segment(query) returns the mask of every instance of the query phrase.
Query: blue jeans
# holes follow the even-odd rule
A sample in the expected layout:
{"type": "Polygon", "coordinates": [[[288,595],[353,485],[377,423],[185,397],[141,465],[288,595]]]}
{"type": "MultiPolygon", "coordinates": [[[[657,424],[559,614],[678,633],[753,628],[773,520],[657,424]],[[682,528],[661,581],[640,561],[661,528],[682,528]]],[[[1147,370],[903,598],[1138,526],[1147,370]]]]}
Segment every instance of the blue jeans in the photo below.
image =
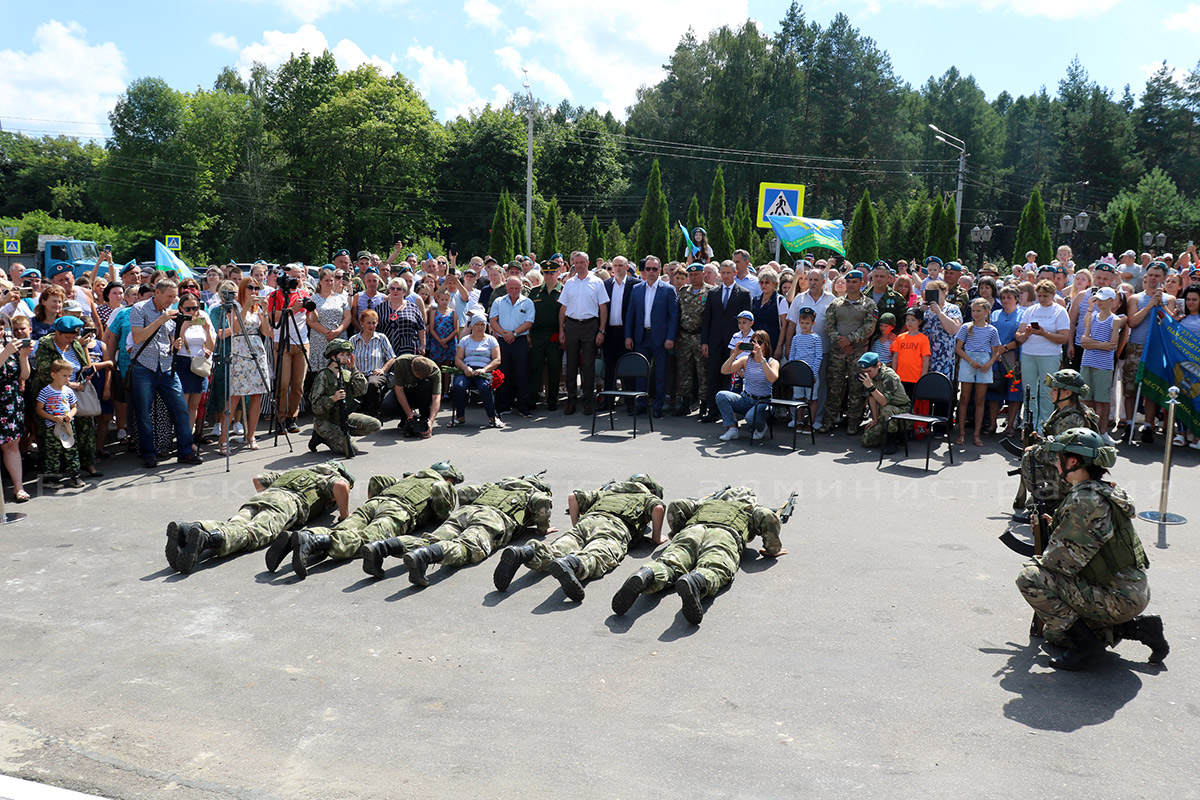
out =
{"type": "Polygon", "coordinates": [[[138,436],[139,452],[142,458],[156,458],[156,452],[151,424],[151,407],[156,393],[162,398],[171,415],[176,435],[178,456],[188,456],[194,453],[193,435],[186,402],[178,376],[169,371],[152,371],[135,362],[132,366],[132,401],[135,408],[138,436]]]}
{"type": "Polygon", "coordinates": [[[468,377],[464,375],[459,375],[454,378],[452,385],[451,392],[454,408],[455,419],[464,419],[468,391],[474,390],[478,392],[485,411],[490,420],[495,417],[494,400],[490,376],[486,377],[482,376],[468,377]]]}
{"type": "Polygon", "coordinates": [[[745,392],[737,393],[730,391],[719,391],[716,396],[716,404],[724,425],[728,428],[737,425],[737,414],[744,414],[748,424],[756,431],[765,429],[768,418],[768,399],[757,399],[745,392]]]}

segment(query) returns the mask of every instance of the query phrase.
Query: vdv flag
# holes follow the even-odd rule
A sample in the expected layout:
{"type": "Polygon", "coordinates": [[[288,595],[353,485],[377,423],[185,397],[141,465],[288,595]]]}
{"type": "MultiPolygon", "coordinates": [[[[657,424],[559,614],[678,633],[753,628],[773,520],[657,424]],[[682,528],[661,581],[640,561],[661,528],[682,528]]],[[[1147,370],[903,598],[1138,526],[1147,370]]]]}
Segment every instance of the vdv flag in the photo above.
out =
{"type": "Polygon", "coordinates": [[[178,274],[180,278],[191,278],[195,277],[190,268],[160,241],[155,240],[155,260],[156,270],[161,271],[175,270],[178,274]]]}
{"type": "Polygon", "coordinates": [[[844,256],[845,252],[843,241],[843,220],[824,220],[811,218],[768,215],[767,218],[784,248],[793,253],[798,253],[811,248],[824,248],[832,250],[844,256]]]}
{"type": "Polygon", "coordinates": [[[1156,308],[1157,319],[1150,332],[1137,373],[1143,396],[1161,405],[1165,405],[1169,398],[1167,391],[1170,386],[1177,386],[1179,390],[1176,419],[1194,434],[1200,435],[1200,337],[1169,317],[1161,308],[1156,308]]]}
{"type": "Polygon", "coordinates": [[[689,255],[695,255],[698,251],[698,247],[694,244],[686,227],[681,222],[677,222],[682,232],[684,240],[687,246],[689,255]]]}

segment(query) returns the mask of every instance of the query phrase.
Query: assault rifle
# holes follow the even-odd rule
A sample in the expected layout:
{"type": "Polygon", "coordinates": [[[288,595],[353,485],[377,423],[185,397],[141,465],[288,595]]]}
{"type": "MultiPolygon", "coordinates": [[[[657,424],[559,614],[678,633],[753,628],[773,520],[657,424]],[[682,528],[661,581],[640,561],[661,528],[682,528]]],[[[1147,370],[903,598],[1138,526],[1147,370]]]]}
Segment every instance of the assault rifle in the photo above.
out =
{"type": "Polygon", "coordinates": [[[786,502],[777,512],[781,522],[785,524],[789,521],[795,510],[795,501],[797,496],[797,492],[792,492],[786,502]]]}
{"type": "MultiPolygon", "coordinates": [[[[339,427],[345,438],[345,445],[347,458],[352,458],[356,455],[354,446],[352,441],[348,419],[347,399],[345,397],[335,404],[339,427]]],[[[337,389],[342,391],[349,395],[342,374],[342,369],[339,364],[336,371],[337,381],[337,389]]]]}

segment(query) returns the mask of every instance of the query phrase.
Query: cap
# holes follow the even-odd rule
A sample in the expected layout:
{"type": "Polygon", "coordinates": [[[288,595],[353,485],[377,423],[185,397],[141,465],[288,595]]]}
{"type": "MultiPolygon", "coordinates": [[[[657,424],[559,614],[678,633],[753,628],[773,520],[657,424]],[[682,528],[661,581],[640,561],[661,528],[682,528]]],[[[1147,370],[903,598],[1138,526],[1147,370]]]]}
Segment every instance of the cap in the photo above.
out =
{"type": "Polygon", "coordinates": [[[924,266],[928,266],[931,263],[935,263],[939,265],[939,266],[943,264],[943,260],[936,256],[929,256],[923,261],[924,266]]]}
{"type": "Polygon", "coordinates": [[[754,314],[749,311],[742,311],[737,315],[738,319],[748,319],[752,321],[754,320],[754,314]]]}
{"type": "Polygon", "coordinates": [[[469,323],[469,327],[473,327],[475,324],[482,323],[486,325],[487,321],[483,315],[479,314],[473,314],[470,318],[469,323]]]}
{"type": "Polygon", "coordinates": [[[468,267],[460,271],[463,275],[469,274],[473,276],[477,276],[477,271],[472,267],[468,266],[468,267]]]}
{"type": "Polygon", "coordinates": [[[156,268],[152,266],[142,266],[139,271],[142,275],[153,276],[156,272],[156,268]]]}
{"type": "MultiPolygon", "coordinates": [[[[61,316],[54,322],[54,330],[58,332],[69,332],[78,333],[84,326],[83,320],[74,316],[61,316]]],[[[64,311],[67,309],[64,304],[64,311]]]]}
{"type": "Polygon", "coordinates": [[[506,265],[505,269],[513,269],[522,270],[523,266],[521,261],[514,259],[506,265]]]}
{"type": "Polygon", "coordinates": [[[550,261],[558,260],[562,260],[564,258],[560,252],[556,252],[550,256],[550,261]]]}
{"type": "Polygon", "coordinates": [[[83,314],[83,308],[81,304],[73,298],[65,301],[62,307],[62,312],[68,314],[83,314]]]}
{"type": "Polygon", "coordinates": [[[859,367],[870,367],[878,365],[880,361],[878,354],[874,352],[867,352],[860,356],[857,362],[859,367]]]}
{"type": "Polygon", "coordinates": [[[704,266],[698,262],[694,262],[687,266],[687,273],[699,272],[703,272],[704,266]]]}
{"type": "Polygon", "coordinates": [[[890,269],[890,266],[886,260],[881,259],[876,261],[871,265],[871,269],[881,268],[884,269],[890,269]]]}
{"type": "Polygon", "coordinates": [[[1110,287],[1102,287],[1095,293],[1098,300],[1116,300],[1116,292],[1110,287]]]}
{"type": "Polygon", "coordinates": [[[1027,258],[1031,255],[1036,257],[1038,254],[1034,251],[1030,250],[1025,253],[1025,257],[1027,258]]]}
{"type": "Polygon", "coordinates": [[[798,317],[803,316],[807,316],[815,318],[816,314],[815,310],[810,306],[803,306],[797,313],[798,317]]]}
{"type": "Polygon", "coordinates": [[[360,250],[357,254],[356,260],[360,260],[364,258],[370,259],[371,255],[370,251],[364,250],[360,250]]]}
{"type": "Polygon", "coordinates": [[[894,315],[890,313],[885,313],[880,316],[878,322],[881,324],[888,324],[895,327],[896,323],[896,319],[894,315]]]}
{"type": "Polygon", "coordinates": [[[340,256],[344,255],[348,257],[350,256],[350,250],[343,248],[338,250],[333,254],[333,258],[336,258],[340,256]]]}
{"type": "Polygon", "coordinates": [[[991,273],[998,275],[999,273],[997,268],[993,264],[989,263],[985,263],[979,268],[978,273],[982,274],[986,272],[991,273]]]}
{"type": "Polygon", "coordinates": [[[1063,266],[1059,266],[1052,269],[1056,274],[1063,275],[1067,274],[1066,268],[1063,266]]]}
{"type": "Polygon", "coordinates": [[[845,277],[847,280],[851,279],[855,279],[862,280],[864,276],[863,272],[858,269],[853,269],[846,273],[845,277]]]}
{"type": "Polygon", "coordinates": [[[1135,258],[1137,257],[1136,253],[1132,250],[1127,250],[1122,253],[1120,257],[1123,258],[1127,257],[1131,258],[1135,258]]]}
{"type": "Polygon", "coordinates": [[[67,262],[58,262],[47,267],[46,271],[49,278],[53,278],[65,272],[73,272],[73,265],[67,262]]]}
{"type": "Polygon", "coordinates": [[[487,255],[484,259],[484,265],[487,265],[489,263],[498,264],[497,260],[491,255],[487,255]]]}
{"type": "Polygon", "coordinates": [[[1110,273],[1115,273],[1114,266],[1106,262],[1101,261],[1093,265],[1091,269],[1095,272],[1099,272],[1102,271],[1110,273]]]}

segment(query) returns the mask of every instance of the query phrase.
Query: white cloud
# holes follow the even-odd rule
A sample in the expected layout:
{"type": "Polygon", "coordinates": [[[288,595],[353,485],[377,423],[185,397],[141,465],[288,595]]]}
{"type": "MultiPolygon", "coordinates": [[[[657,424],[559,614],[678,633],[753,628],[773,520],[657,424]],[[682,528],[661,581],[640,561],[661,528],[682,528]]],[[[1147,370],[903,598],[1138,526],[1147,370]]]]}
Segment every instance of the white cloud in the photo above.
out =
{"type": "Polygon", "coordinates": [[[1167,29],[1180,30],[1193,33],[1200,33],[1200,4],[1193,4],[1181,10],[1168,15],[1164,22],[1167,29]]]}
{"type": "Polygon", "coordinates": [[[376,65],[386,77],[394,74],[394,69],[389,62],[375,55],[368,56],[357,44],[346,38],[331,46],[325,35],[313,24],[304,24],[294,34],[276,30],[264,32],[262,40],[246,46],[240,51],[239,69],[246,76],[254,62],[262,63],[273,70],[293,56],[306,52],[317,57],[327,49],[331,51],[340,70],[349,70],[364,64],[376,65]]]}
{"type": "Polygon", "coordinates": [[[574,99],[568,83],[557,73],[544,67],[537,61],[524,62],[519,51],[511,47],[505,47],[494,51],[502,67],[507,70],[515,77],[524,78],[523,68],[528,70],[530,83],[534,88],[535,94],[547,94],[556,99],[561,98],[574,99]]]}
{"type": "Polygon", "coordinates": [[[467,16],[469,22],[495,31],[501,27],[500,21],[501,9],[487,0],[466,0],[463,7],[463,11],[467,16]]]}
{"type": "MultiPolygon", "coordinates": [[[[441,107],[443,118],[447,120],[468,115],[471,110],[478,110],[488,103],[470,83],[466,64],[459,59],[450,60],[440,53],[436,53],[432,47],[422,47],[411,46],[406,53],[406,59],[418,65],[417,75],[411,79],[425,98],[433,105],[441,107]]],[[[512,95],[501,83],[493,86],[493,97],[490,103],[494,107],[506,104],[512,95]]]]}
{"type": "Polygon", "coordinates": [[[107,116],[126,87],[126,58],[113,42],[91,44],[84,28],[76,22],[63,23],[52,20],[36,28],[33,39],[37,49],[31,53],[15,50],[0,50],[0,104],[9,127],[33,131],[53,131],[100,138],[108,126],[107,116]],[[61,120],[79,123],[69,125],[61,120]]]}
{"type": "Polygon", "coordinates": [[[526,47],[533,42],[535,37],[534,33],[524,26],[520,26],[511,32],[507,41],[515,47],[521,48],[526,47]]]}
{"type": "Polygon", "coordinates": [[[236,37],[218,32],[215,32],[208,37],[209,44],[215,47],[236,52],[239,46],[236,37]]]}

